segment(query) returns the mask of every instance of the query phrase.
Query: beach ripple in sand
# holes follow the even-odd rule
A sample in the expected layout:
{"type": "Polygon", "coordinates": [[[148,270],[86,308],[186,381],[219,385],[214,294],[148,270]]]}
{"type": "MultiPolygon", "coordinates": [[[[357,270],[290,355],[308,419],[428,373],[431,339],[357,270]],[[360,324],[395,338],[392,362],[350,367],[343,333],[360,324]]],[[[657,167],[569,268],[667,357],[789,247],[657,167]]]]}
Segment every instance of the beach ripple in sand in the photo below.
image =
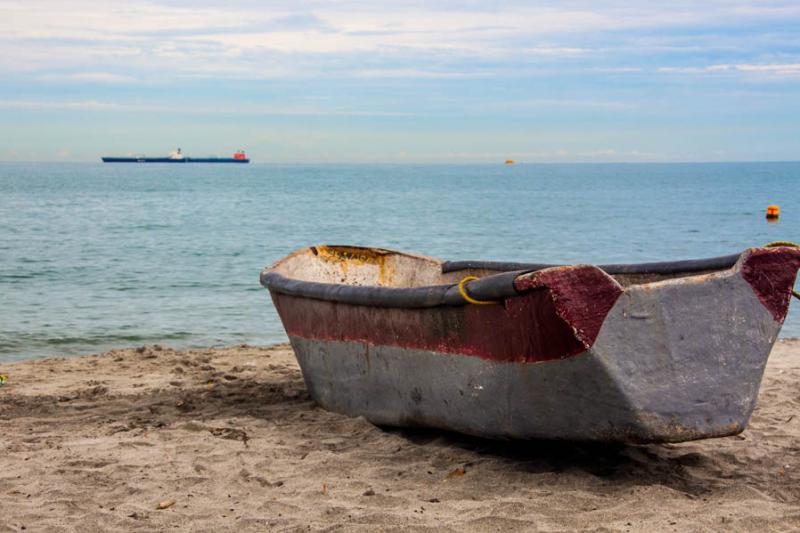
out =
{"type": "Polygon", "coordinates": [[[529,531],[794,530],[800,528],[800,418],[795,418],[800,402],[798,390],[800,341],[781,341],[772,354],[757,407],[749,428],[741,436],[675,445],[632,446],[546,442],[494,442],[440,431],[378,428],[359,418],[349,418],[322,410],[310,400],[289,346],[182,351],[153,346],[76,358],[54,358],[0,365],[10,382],[0,388],[0,505],[3,515],[0,531],[89,531],[130,530],[225,531],[387,530],[438,531],[529,531]]]}

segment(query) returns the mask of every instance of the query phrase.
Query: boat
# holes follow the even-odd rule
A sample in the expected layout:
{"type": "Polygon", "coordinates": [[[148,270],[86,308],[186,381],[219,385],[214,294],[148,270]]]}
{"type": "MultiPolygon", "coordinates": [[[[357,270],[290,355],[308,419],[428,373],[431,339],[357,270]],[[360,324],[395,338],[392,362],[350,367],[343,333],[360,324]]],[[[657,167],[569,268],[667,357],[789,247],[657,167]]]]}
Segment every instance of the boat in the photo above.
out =
{"type": "Polygon", "coordinates": [[[377,248],[317,245],[297,250],[261,272],[261,284],[268,289],[295,353],[312,399],[325,409],[388,426],[425,426],[496,439],[554,439],[632,443],[676,442],[738,434],[745,429],[755,405],[766,362],[787,313],[800,260],[800,248],[780,243],[773,247],[750,248],[738,254],[706,259],[658,263],[605,265],[560,265],[469,261],[449,261],[377,248]]]}
{"type": "Polygon", "coordinates": [[[105,156],[101,158],[104,163],[249,163],[250,159],[246,155],[245,151],[239,150],[234,153],[232,157],[227,158],[221,157],[205,157],[201,158],[185,157],[179,147],[177,150],[170,152],[168,156],[162,157],[155,157],[137,156],[127,157],[105,156]]]}

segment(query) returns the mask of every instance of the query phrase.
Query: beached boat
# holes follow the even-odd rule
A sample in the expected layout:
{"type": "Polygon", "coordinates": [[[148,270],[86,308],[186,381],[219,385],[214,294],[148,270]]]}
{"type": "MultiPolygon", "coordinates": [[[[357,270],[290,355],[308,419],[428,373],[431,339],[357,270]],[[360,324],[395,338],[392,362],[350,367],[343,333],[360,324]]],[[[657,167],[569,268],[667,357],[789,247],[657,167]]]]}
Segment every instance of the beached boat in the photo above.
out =
{"type": "Polygon", "coordinates": [[[800,261],[800,249],[789,246],[749,249],[740,254],[710,259],[633,265],[567,266],[470,261],[450,262],[380,249],[339,246],[313,246],[296,251],[262,272],[261,283],[268,288],[295,352],[312,398],[325,409],[364,418],[378,425],[429,426],[493,438],[600,440],[626,442],[674,442],[736,434],[744,430],[755,405],[765,364],[786,315],[800,261]]]}

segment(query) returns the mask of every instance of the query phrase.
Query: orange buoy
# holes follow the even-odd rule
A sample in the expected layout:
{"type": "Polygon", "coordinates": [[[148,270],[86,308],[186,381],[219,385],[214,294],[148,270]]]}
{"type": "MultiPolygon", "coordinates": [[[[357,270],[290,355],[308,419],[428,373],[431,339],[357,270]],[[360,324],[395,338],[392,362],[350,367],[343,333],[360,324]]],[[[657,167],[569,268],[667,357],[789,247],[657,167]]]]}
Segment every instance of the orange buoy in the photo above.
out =
{"type": "Polygon", "coordinates": [[[780,207],[777,205],[768,205],[766,211],[766,218],[769,219],[775,219],[779,218],[780,214],[780,207]]]}
{"type": "Polygon", "coordinates": [[[510,165],[510,164],[514,164],[515,163],[514,160],[508,159],[509,160],[505,160],[505,164],[510,165]]]}

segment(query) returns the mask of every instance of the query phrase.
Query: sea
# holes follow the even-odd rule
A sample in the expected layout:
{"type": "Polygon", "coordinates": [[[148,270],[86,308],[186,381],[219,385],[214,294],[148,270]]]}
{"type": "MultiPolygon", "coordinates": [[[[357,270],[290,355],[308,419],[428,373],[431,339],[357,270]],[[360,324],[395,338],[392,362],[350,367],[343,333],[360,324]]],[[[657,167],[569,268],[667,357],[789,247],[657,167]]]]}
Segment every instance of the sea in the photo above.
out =
{"type": "MultiPolygon", "coordinates": [[[[180,348],[243,344],[266,345],[287,340],[266,290],[259,285],[260,269],[296,249],[313,244],[353,244],[409,251],[452,260],[475,259],[557,263],[618,263],[699,258],[729,254],[777,240],[800,240],[800,163],[620,164],[353,164],[257,164],[243,165],[165,164],[105,164],[99,163],[0,163],[0,362],[56,355],[76,355],[147,344],[160,344],[180,348]],[[766,205],[777,204],[783,210],[777,224],[765,221],[766,205]]],[[[800,336],[800,302],[795,299],[781,335],[800,336]]]]}

